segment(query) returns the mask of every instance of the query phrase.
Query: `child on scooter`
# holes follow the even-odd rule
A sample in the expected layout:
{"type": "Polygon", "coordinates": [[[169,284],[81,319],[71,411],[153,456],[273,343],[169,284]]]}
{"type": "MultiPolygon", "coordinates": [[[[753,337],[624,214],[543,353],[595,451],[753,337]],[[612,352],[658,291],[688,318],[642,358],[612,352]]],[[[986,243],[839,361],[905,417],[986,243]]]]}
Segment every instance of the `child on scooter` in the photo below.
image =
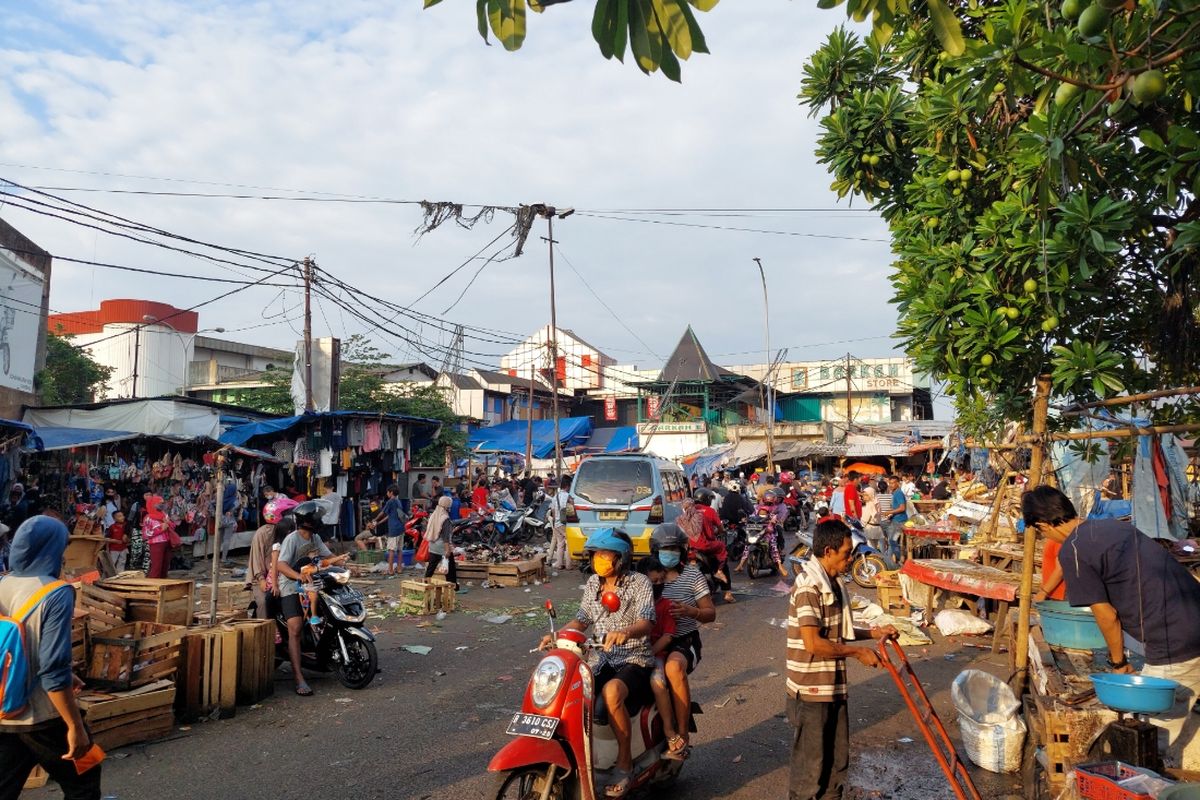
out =
{"type": "Polygon", "coordinates": [[[675,622],[671,612],[672,601],[662,597],[666,574],[666,570],[655,556],[646,556],[637,563],[637,570],[651,581],[654,593],[656,621],[649,638],[656,661],[651,678],[651,687],[669,748],[663,753],[663,757],[675,760],[683,760],[686,742],[678,733],[675,723],[673,705],[664,669],[665,654],[676,632],[675,622]]]}
{"type": "Polygon", "coordinates": [[[310,616],[308,621],[310,625],[317,626],[323,622],[322,618],[317,615],[318,601],[318,588],[313,580],[313,575],[322,568],[319,559],[313,559],[312,563],[302,566],[300,570],[302,581],[300,588],[306,594],[308,601],[308,608],[310,616]]]}

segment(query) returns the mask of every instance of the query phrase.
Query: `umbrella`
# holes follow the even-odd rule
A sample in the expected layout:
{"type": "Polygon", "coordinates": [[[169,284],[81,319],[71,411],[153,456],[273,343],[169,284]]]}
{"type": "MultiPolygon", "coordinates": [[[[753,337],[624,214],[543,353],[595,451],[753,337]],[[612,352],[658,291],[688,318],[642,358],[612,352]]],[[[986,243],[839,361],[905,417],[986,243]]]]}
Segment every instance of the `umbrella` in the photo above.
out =
{"type": "Polygon", "coordinates": [[[854,471],[860,474],[869,474],[882,475],[888,471],[884,467],[864,462],[856,462],[843,467],[846,472],[854,471]]]}

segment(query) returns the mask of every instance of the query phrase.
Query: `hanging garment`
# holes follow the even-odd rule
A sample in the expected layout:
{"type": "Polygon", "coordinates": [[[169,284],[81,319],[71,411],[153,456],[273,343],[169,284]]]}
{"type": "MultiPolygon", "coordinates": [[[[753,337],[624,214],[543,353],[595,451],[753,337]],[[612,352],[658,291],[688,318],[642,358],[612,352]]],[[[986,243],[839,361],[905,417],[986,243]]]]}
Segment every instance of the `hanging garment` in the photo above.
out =
{"type": "Polygon", "coordinates": [[[324,478],[333,476],[333,451],[327,448],[319,450],[318,461],[318,477],[324,478]]]}
{"type": "Polygon", "coordinates": [[[1187,477],[1187,471],[1189,460],[1187,453],[1177,437],[1171,434],[1164,434],[1160,441],[1164,464],[1166,469],[1171,500],[1170,511],[1168,515],[1168,525],[1174,539],[1180,540],[1188,537],[1188,515],[1189,487],[1187,477]]]}
{"type": "Polygon", "coordinates": [[[372,420],[365,424],[364,429],[363,452],[368,453],[375,452],[380,450],[381,439],[380,422],[372,420]]]}
{"type": "Polygon", "coordinates": [[[1167,509],[1164,505],[1162,489],[1166,487],[1169,495],[1169,482],[1167,478],[1162,453],[1157,437],[1139,436],[1137,442],[1134,462],[1132,492],[1133,523],[1138,530],[1153,538],[1172,538],[1167,516],[1167,509]]]}
{"type": "Polygon", "coordinates": [[[343,497],[348,496],[348,477],[345,473],[337,476],[336,481],[336,493],[343,497]]]}
{"type": "Polygon", "coordinates": [[[1088,455],[1095,459],[1089,462],[1084,455],[1073,449],[1068,442],[1054,442],[1051,449],[1051,455],[1060,488],[1072,502],[1081,518],[1086,518],[1090,515],[1101,485],[1110,473],[1110,461],[1107,442],[1102,439],[1090,443],[1088,455]]]}
{"type": "Polygon", "coordinates": [[[346,428],[346,444],[350,447],[362,447],[364,442],[364,422],[359,419],[355,419],[348,422],[346,428]]]}

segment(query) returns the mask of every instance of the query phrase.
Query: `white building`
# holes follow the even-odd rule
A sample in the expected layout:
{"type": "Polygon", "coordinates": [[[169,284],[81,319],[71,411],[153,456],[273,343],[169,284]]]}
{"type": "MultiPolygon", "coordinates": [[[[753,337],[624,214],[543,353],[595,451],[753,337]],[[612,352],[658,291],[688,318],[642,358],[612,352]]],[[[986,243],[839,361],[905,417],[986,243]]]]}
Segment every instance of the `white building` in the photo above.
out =
{"type": "Polygon", "coordinates": [[[569,329],[557,329],[557,359],[553,367],[550,362],[550,339],[551,327],[547,325],[539,329],[501,359],[500,370],[515,378],[528,381],[532,370],[549,384],[556,375],[559,388],[572,394],[579,390],[602,389],[605,385],[605,368],[615,366],[616,361],[582,339],[569,329]]]}

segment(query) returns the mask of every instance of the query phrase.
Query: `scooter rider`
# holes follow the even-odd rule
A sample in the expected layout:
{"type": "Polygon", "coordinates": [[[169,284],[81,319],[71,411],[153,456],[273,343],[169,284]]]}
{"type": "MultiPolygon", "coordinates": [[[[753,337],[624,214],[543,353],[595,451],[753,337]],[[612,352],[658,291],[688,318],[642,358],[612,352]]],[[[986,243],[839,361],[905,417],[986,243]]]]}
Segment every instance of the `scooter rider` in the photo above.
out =
{"type": "MultiPolygon", "coordinates": [[[[602,697],[618,746],[615,781],[606,787],[606,797],[622,797],[627,793],[633,766],[631,751],[632,714],[652,701],[650,682],[654,661],[649,638],[655,620],[653,587],[649,579],[631,568],[632,542],[624,532],[606,528],[597,530],[585,541],[584,551],[591,556],[593,572],[584,588],[582,602],[575,619],[567,623],[563,628],[581,631],[594,626],[596,636],[603,641],[602,648],[589,651],[589,666],[593,669],[596,698],[602,697]],[[614,593],[620,601],[616,612],[608,609],[604,597],[614,593]]],[[[553,636],[542,638],[541,649],[553,646],[553,636]]],[[[603,710],[597,702],[597,715],[603,710]]]]}
{"type": "Polygon", "coordinates": [[[716,618],[716,609],[706,580],[698,568],[687,560],[689,539],[675,523],[662,523],[655,528],[651,537],[651,550],[667,571],[662,597],[672,601],[672,613],[676,621],[676,633],[665,664],[665,670],[674,702],[678,734],[688,741],[691,719],[691,697],[688,676],[701,660],[702,646],[699,630],[699,624],[713,622],[716,618]]]}

